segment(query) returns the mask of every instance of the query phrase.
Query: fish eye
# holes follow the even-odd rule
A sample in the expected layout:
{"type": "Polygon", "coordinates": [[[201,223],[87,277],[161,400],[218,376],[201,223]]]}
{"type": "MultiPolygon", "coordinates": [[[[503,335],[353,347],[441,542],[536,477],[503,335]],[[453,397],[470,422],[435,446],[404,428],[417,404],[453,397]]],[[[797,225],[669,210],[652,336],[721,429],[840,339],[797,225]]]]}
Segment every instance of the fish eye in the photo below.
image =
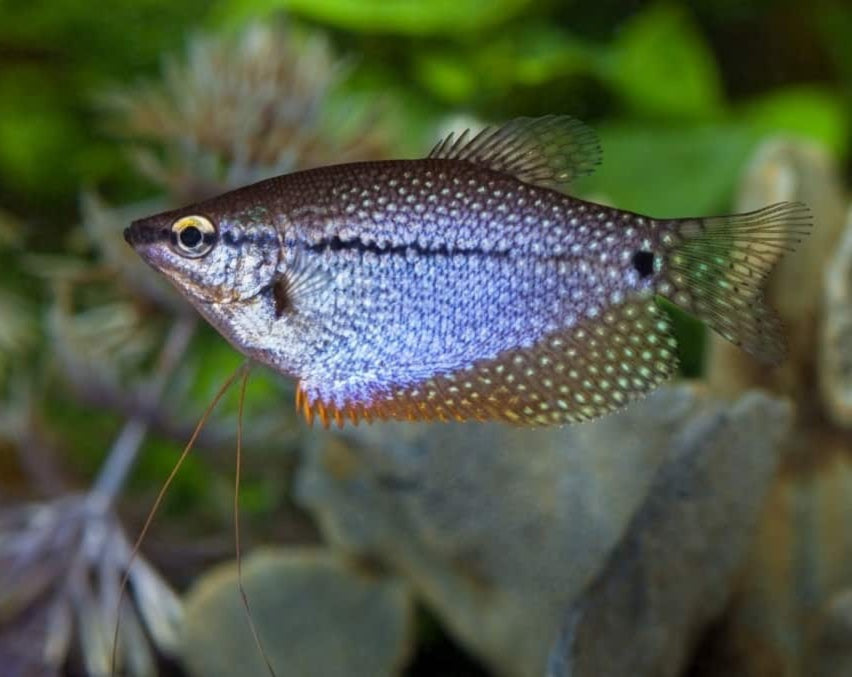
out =
{"type": "Polygon", "coordinates": [[[193,215],[180,218],[171,225],[171,241],[174,249],[183,256],[194,258],[205,256],[213,247],[216,240],[216,228],[207,218],[197,215],[193,215]]]}

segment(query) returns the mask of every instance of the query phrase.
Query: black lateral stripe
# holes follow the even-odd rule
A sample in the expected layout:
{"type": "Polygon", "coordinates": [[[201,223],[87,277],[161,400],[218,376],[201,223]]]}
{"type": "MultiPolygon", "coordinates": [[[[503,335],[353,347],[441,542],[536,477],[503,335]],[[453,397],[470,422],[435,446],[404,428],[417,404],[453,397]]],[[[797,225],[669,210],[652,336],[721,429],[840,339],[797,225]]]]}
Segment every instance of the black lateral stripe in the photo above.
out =
{"type": "Polygon", "coordinates": [[[221,237],[221,242],[230,247],[240,247],[247,244],[261,246],[278,245],[278,239],[276,235],[268,231],[254,232],[245,232],[238,236],[230,231],[225,231],[221,237]]]}
{"type": "Polygon", "coordinates": [[[473,256],[505,258],[509,256],[509,251],[489,251],[478,248],[465,248],[451,249],[445,245],[440,245],[436,247],[425,247],[417,243],[384,247],[376,243],[367,243],[359,239],[343,240],[337,235],[311,244],[301,243],[307,250],[316,253],[350,251],[380,255],[394,255],[398,256],[412,254],[425,257],[473,256]]]}

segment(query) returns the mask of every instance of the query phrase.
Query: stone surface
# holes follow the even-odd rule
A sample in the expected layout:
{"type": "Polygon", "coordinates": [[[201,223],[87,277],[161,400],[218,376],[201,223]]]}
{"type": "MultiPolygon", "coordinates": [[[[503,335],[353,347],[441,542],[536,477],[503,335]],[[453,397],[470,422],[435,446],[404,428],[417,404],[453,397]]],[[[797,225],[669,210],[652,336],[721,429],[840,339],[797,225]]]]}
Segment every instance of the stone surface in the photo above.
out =
{"type": "Polygon", "coordinates": [[[817,395],[813,391],[813,363],[817,350],[824,269],[845,225],[846,201],[840,182],[837,166],[825,150],[814,144],[792,139],[777,138],[768,140],[760,146],[748,166],[741,183],[735,211],[747,211],[782,201],[803,201],[812,209],[814,225],[810,234],[796,247],[796,251],[781,260],[768,281],[766,298],[779,313],[784,323],[790,354],[788,359],[777,368],[768,368],[712,332],[708,342],[709,354],[705,371],[707,379],[714,391],[732,397],[752,387],[765,387],[793,398],[799,403],[808,403],[817,395]]]}
{"type": "Polygon", "coordinates": [[[765,143],[752,160],[741,187],[738,208],[748,209],[782,200],[803,200],[814,212],[814,230],[793,255],[785,257],[769,285],[768,296],[782,316],[792,345],[787,361],[777,369],[763,368],[715,338],[706,369],[712,390],[728,396],[760,385],[795,402],[795,424],[786,439],[782,464],[761,516],[753,547],[723,623],[717,630],[714,651],[703,657],[703,675],[739,677],[812,677],[819,668],[811,662],[819,653],[814,644],[820,625],[820,609],[841,591],[852,585],[852,459],[850,373],[850,292],[852,288],[852,240],[846,197],[840,183],[840,172],[824,151],[802,142],[776,140],[765,143]]]}
{"type": "Polygon", "coordinates": [[[821,326],[819,353],[819,378],[822,395],[828,414],[836,425],[847,428],[852,427],[852,209],[847,213],[846,228],[835,251],[827,263],[822,303],[824,316],[821,326]]]}
{"type": "Polygon", "coordinates": [[[730,409],[713,410],[672,438],[668,460],[659,470],[647,498],[602,572],[568,611],[561,636],[551,656],[549,677],[652,677],[673,677],[681,673],[701,632],[721,614],[729,596],[735,575],[745,560],[763,500],[778,461],[777,449],[788,424],[788,407],[759,393],[748,394],[730,409]]]}
{"type": "Polygon", "coordinates": [[[815,652],[814,642],[820,627],[820,609],[837,594],[852,585],[852,530],[849,526],[852,513],[852,465],[848,457],[848,442],[838,438],[813,436],[813,466],[784,468],[768,495],[747,565],[740,579],[724,624],[719,630],[719,656],[707,656],[707,675],[724,675],[734,677],[813,677],[816,668],[810,663],[815,652]]]}
{"type": "MultiPolygon", "coordinates": [[[[692,384],[664,388],[624,411],[596,422],[559,429],[520,429],[497,425],[373,425],[338,434],[316,431],[297,478],[297,497],[314,513],[328,541],[344,551],[378,558],[404,577],[461,643],[487,663],[497,675],[540,676],[566,610],[600,572],[647,494],[661,464],[683,448],[686,440],[715,449],[717,437],[738,447],[730,450],[740,465],[763,464],[769,471],[772,446],[786,418],[775,403],[762,398],[730,410],[692,384]],[[762,410],[771,426],[757,425],[757,410],[762,410]],[[709,425],[721,417],[728,425],[709,425]]],[[[737,463],[728,468],[733,482],[737,463]]]]}
{"type": "Polygon", "coordinates": [[[828,602],[822,615],[820,627],[815,641],[815,647],[811,663],[812,677],[847,677],[852,674],[852,588],[838,594],[828,602]]]}
{"type": "MultiPolygon", "coordinates": [[[[262,644],[278,677],[381,677],[399,674],[408,656],[413,628],[413,604],[406,586],[397,579],[370,571],[335,553],[318,548],[268,550],[248,556],[243,563],[244,586],[262,644]]],[[[238,590],[236,565],[228,564],[214,569],[201,578],[187,595],[184,658],[191,674],[201,677],[268,676],[268,671],[252,636],[238,590]]]]}

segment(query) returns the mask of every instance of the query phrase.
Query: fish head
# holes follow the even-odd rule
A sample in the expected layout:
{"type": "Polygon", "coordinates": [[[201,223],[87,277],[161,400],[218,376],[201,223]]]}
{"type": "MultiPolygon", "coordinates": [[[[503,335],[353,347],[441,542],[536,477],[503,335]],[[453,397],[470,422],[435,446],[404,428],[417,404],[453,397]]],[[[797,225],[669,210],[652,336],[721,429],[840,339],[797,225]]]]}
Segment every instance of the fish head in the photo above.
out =
{"type": "Polygon", "coordinates": [[[193,206],[166,212],[134,221],[124,232],[125,239],[147,263],[167,278],[197,307],[245,302],[257,296],[272,284],[281,255],[279,232],[265,209],[254,206],[241,207],[223,199],[215,199],[193,206]]]}

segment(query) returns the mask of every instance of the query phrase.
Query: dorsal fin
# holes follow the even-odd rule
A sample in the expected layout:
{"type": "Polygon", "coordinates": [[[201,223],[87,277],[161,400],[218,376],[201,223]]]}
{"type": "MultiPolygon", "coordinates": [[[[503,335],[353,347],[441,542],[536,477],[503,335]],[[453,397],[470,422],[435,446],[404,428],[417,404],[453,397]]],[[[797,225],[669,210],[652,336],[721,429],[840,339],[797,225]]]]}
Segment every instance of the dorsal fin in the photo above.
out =
{"type": "Polygon", "coordinates": [[[453,132],[435,146],[428,157],[435,158],[464,160],[497,171],[509,174],[524,182],[550,188],[563,189],[578,177],[592,173],[601,160],[602,152],[598,138],[594,131],[578,120],[569,116],[550,116],[536,118],[523,117],[512,120],[499,128],[487,127],[471,138],[469,129],[456,137],[453,132]]]}

